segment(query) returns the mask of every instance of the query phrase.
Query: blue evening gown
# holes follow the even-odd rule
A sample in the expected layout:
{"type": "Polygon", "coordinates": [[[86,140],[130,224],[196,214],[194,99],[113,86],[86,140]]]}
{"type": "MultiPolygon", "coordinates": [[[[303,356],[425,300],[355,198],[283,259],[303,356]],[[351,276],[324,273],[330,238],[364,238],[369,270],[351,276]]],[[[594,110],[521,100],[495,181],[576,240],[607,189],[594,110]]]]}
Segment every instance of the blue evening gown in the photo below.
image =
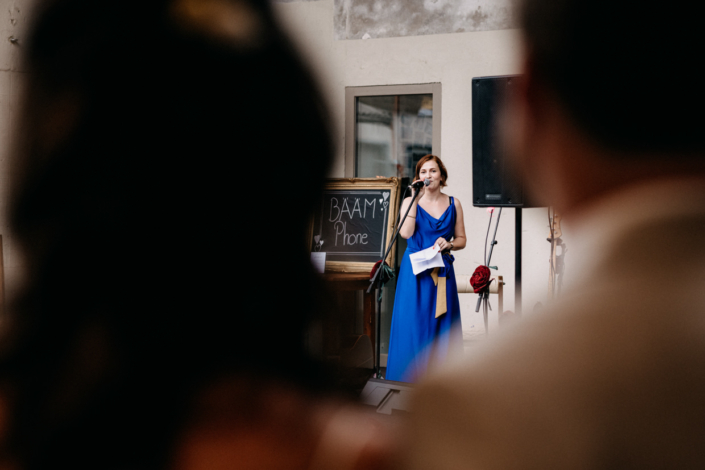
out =
{"type": "Polygon", "coordinates": [[[435,319],[437,289],[431,276],[431,269],[414,275],[412,269],[409,254],[431,247],[440,236],[450,241],[454,234],[456,219],[456,210],[452,196],[449,206],[439,219],[434,218],[418,205],[415,232],[408,242],[407,248],[402,259],[397,285],[392,320],[387,366],[386,379],[405,382],[414,382],[427,371],[430,362],[437,363],[442,362],[452,350],[454,355],[462,351],[462,336],[459,301],[453,265],[454,257],[450,254],[443,255],[446,273],[447,312],[439,318],[435,319]]]}

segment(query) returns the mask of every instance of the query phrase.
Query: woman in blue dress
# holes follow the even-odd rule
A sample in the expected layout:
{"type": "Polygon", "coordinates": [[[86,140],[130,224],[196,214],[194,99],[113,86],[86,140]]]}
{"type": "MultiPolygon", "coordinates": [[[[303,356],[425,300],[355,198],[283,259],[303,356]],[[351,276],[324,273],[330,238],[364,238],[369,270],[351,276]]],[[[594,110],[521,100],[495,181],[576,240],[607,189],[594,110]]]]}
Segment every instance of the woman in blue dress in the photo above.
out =
{"type": "Polygon", "coordinates": [[[411,196],[402,201],[401,215],[411,206],[407,218],[400,230],[401,236],[409,240],[402,260],[397,285],[392,321],[386,378],[395,381],[414,382],[425,373],[431,363],[440,363],[450,354],[456,354],[462,352],[462,336],[458,295],[451,252],[465,248],[466,240],[462,208],[459,200],[440,192],[447,182],[448,172],[439,157],[427,154],[416,165],[415,181],[431,180],[429,184],[420,188],[418,197],[412,202],[411,196]],[[427,270],[414,275],[409,255],[428,248],[438,245],[443,254],[444,267],[432,270],[427,270]]]}

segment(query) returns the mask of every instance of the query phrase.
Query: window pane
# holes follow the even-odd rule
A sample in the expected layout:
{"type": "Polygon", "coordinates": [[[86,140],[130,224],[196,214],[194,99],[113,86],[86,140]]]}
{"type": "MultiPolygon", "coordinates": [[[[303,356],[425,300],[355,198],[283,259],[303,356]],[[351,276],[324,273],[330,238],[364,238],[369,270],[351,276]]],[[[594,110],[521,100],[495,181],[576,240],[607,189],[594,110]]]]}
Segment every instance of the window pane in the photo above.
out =
{"type": "Polygon", "coordinates": [[[412,177],[416,163],[423,156],[432,152],[432,129],[433,95],[428,94],[373,96],[356,98],[356,153],[355,157],[357,177],[394,176],[401,177],[412,177]]]}

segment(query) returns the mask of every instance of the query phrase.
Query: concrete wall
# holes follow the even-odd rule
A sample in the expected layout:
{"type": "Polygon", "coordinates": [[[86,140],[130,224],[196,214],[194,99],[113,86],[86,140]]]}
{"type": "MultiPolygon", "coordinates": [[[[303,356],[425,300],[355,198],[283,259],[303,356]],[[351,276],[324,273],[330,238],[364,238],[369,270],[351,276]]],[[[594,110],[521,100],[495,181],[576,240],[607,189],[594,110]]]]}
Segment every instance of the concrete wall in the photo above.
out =
{"type": "MultiPolygon", "coordinates": [[[[466,249],[456,253],[456,274],[471,274],[478,265],[483,264],[483,248],[489,215],[484,208],[472,208],[472,189],[471,78],[476,77],[517,73],[518,38],[516,30],[500,30],[357,40],[338,40],[335,23],[337,13],[335,0],[321,0],[309,2],[280,3],[275,6],[281,21],[314,70],[328,99],[336,136],[337,150],[332,172],[333,177],[344,177],[344,99],[346,87],[440,82],[442,86],[442,157],[449,171],[447,193],[460,199],[464,206],[468,245],[466,249]]],[[[523,240],[523,311],[530,315],[536,302],[546,303],[550,247],[545,238],[549,235],[546,209],[524,209],[523,240]]],[[[505,277],[505,309],[514,310],[514,209],[505,209],[502,214],[492,264],[499,266],[499,273],[505,277]]],[[[474,313],[476,294],[461,295],[461,306],[465,337],[470,340],[484,333],[482,315],[474,313]]],[[[497,324],[497,308],[495,300],[490,316],[492,328],[497,324]]]]}
{"type": "MultiPolygon", "coordinates": [[[[336,39],[360,39],[407,36],[505,29],[512,28],[516,23],[511,0],[334,0],[335,9],[334,26],[336,39]]],[[[320,0],[274,0],[275,3],[289,3],[305,1],[322,1],[320,0]]]]}
{"type": "Polygon", "coordinates": [[[392,37],[506,29],[511,28],[515,22],[510,0],[335,0],[335,39],[355,39],[392,37]]]}

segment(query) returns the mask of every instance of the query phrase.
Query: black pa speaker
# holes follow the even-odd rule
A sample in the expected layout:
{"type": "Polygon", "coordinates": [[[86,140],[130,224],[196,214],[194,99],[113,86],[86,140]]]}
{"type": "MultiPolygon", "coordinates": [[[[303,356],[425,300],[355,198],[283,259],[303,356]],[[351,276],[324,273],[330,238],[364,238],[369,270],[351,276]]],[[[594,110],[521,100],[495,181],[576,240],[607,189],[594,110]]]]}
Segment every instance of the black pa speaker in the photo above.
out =
{"type": "Polygon", "coordinates": [[[500,111],[503,98],[512,92],[512,88],[516,81],[517,75],[478,77],[472,79],[473,185],[473,205],[477,207],[530,207],[524,193],[524,187],[521,177],[512,172],[511,163],[504,150],[505,146],[499,128],[500,111]]]}

